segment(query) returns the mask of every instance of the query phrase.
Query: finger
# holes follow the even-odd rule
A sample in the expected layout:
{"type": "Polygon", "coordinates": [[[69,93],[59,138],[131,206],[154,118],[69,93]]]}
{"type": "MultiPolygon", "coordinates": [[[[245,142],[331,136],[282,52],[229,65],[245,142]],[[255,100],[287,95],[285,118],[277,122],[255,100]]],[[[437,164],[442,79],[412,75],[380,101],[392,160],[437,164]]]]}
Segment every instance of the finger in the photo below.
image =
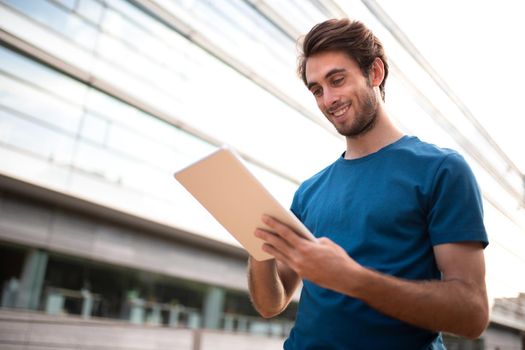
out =
{"type": "Polygon", "coordinates": [[[271,244],[265,243],[262,247],[263,251],[273,256],[278,261],[290,267],[293,267],[289,264],[291,263],[291,259],[286,255],[284,253],[277,249],[273,246],[271,244]]]}
{"type": "Polygon", "coordinates": [[[277,248],[282,251],[283,250],[288,250],[292,249],[292,246],[276,233],[263,229],[259,228],[255,230],[255,236],[259,238],[277,248]]]}
{"type": "Polygon", "coordinates": [[[277,233],[281,237],[291,245],[291,246],[295,246],[303,241],[299,234],[295,232],[292,228],[272,217],[267,215],[262,215],[262,221],[277,233]]]}

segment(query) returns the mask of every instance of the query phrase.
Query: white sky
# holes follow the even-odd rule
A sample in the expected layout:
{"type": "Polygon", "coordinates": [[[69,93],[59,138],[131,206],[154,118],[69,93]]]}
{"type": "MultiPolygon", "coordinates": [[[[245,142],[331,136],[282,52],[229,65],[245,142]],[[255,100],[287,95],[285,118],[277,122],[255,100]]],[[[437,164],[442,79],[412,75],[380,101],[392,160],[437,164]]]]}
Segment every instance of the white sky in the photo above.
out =
{"type": "Polygon", "coordinates": [[[401,0],[394,1],[378,0],[379,3],[412,41],[423,55],[467,106],[523,173],[525,172],[525,156],[523,152],[525,148],[525,114],[522,104],[525,79],[525,40],[522,36],[525,32],[525,22],[522,18],[525,11],[525,2],[509,0],[498,1],[452,0],[431,1],[401,0]]]}

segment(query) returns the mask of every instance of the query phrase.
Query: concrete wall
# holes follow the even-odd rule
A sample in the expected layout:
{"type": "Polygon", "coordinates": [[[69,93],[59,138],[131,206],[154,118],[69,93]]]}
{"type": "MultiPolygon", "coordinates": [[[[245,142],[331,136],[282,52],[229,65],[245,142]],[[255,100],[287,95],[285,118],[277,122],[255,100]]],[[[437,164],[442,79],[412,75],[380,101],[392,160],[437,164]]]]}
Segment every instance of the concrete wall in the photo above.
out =
{"type": "Polygon", "coordinates": [[[183,243],[171,238],[116,224],[84,214],[37,202],[6,192],[0,191],[0,240],[89,259],[102,262],[144,270],[238,290],[246,290],[246,259],[232,256],[183,243]]]}
{"type": "Polygon", "coordinates": [[[126,322],[99,320],[85,320],[78,317],[68,316],[51,316],[34,312],[24,312],[9,310],[0,310],[0,350],[40,350],[63,349],[96,350],[261,350],[282,349],[283,339],[269,338],[256,336],[204,330],[191,330],[187,329],[132,325],[126,322]]]}
{"type": "Polygon", "coordinates": [[[483,335],[484,342],[485,346],[485,350],[523,350],[522,341],[522,337],[519,331],[514,330],[506,327],[501,327],[493,325],[487,329],[483,335]]]}

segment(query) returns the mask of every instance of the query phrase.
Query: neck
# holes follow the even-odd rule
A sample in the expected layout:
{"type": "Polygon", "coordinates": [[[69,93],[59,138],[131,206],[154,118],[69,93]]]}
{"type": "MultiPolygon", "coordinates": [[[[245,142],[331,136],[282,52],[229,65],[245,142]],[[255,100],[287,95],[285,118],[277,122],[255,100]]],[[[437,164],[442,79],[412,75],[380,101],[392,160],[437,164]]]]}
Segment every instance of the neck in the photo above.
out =
{"type": "Polygon", "coordinates": [[[345,159],[355,159],[363,157],[375,152],[388,145],[400,139],[404,135],[391,120],[387,114],[382,103],[381,102],[377,112],[378,113],[375,126],[364,134],[353,137],[346,137],[347,148],[345,155],[345,159]]]}

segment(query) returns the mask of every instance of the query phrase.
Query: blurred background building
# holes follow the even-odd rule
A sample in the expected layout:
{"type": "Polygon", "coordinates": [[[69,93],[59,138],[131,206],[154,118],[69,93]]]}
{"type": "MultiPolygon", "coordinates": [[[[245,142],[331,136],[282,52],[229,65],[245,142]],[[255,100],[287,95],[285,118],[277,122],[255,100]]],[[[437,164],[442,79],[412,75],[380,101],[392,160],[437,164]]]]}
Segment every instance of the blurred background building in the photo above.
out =
{"type": "Polygon", "coordinates": [[[287,207],[299,183],[331,162],[344,151],[344,142],[318,111],[314,101],[295,74],[297,38],[308,31],[312,25],[327,18],[349,16],[364,21],[384,43],[392,65],[386,92],[388,110],[406,133],[417,135],[424,140],[461,151],[474,170],[483,192],[487,228],[491,242],[486,251],[488,288],[492,307],[491,326],[479,340],[469,341],[447,335],[448,349],[525,349],[524,253],[525,231],[523,168],[503,150],[483,124],[426,59],[395,20],[375,1],[261,0],[0,0],[0,283],[2,294],[0,314],[0,349],[279,349],[293,322],[296,304],[271,321],[258,318],[250,303],[246,283],[246,253],[173,179],[173,172],[226,143],[236,148],[262,183],[287,207]]]}

